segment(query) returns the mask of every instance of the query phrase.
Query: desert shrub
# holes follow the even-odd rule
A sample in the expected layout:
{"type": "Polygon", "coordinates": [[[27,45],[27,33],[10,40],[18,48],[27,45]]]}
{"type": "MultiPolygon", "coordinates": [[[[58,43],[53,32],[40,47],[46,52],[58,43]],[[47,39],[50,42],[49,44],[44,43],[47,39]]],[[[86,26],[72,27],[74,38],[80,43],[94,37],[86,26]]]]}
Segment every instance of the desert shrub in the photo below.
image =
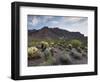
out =
{"type": "Polygon", "coordinates": [[[53,58],[50,58],[46,61],[47,65],[52,65],[54,61],[53,62],[53,58]]]}
{"type": "Polygon", "coordinates": [[[70,43],[71,45],[72,43],[72,46],[76,48],[81,46],[82,42],[81,44],[81,41],[74,39],[75,40],[71,40],[70,43]]]}
{"type": "Polygon", "coordinates": [[[32,46],[35,46],[36,44],[36,42],[34,41],[32,41],[32,46]]]}
{"type": "Polygon", "coordinates": [[[78,47],[77,46],[77,51],[81,53],[82,52],[82,48],[78,47]]]}
{"type": "Polygon", "coordinates": [[[28,50],[28,57],[36,57],[37,55],[38,49],[35,47],[29,47],[28,50]]]}
{"type": "Polygon", "coordinates": [[[87,53],[83,51],[82,53],[82,57],[83,56],[87,57],[87,53]]]}
{"type": "Polygon", "coordinates": [[[29,47],[36,46],[38,42],[34,40],[30,42],[28,42],[28,45],[29,47]]]}
{"type": "Polygon", "coordinates": [[[87,48],[87,44],[83,42],[81,45],[81,48],[84,49],[85,49],[86,46],[87,48]]]}
{"type": "Polygon", "coordinates": [[[85,47],[84,50],[86,53],[88,51],[88,47],[85,47]]]}
{"type": "Polygon", "coordinates": [[[51,49],[50,48],[46,48],[43,53],[44,53],[44,55],[45,61],[46,61],[52,58],[52,57],[51,49]]]}
{"type": "Polygon", "coordinates": [[[33,46],[32,42],[28,42],[28,47],[32,47],[33,46]]]}
{"type": "Polygon", "coordinates": [[[83,45],[82,44],[80,48],[83,49],[86,47],[83,45]]]}
{"type": "Polygon", "coordinates": [[[81,59],[82,57],[82,53],[77,52],[77,51],[74,47],[71,51],[70,55],[74,56],[72,57],[76,59],[81,59]]]}
{"type": "Polygon", "coordinates": [[[54,46],[54,42],[51,42],[50,45],[51,47],[54,46]]]}
{"type": "Polygon", "coordinates": [[[64,51],[63,52],[61,56],[60,55],[60,60],[62,64],[72,64],[72,61],[70,56],[68,52],[64,51]]]}
{"type": "Polygon", "coordinates": [[[53,58],[49,58],[46,62],[45,60],[41,65],[56,65],[56,59],[52,57],[53,58]]]}

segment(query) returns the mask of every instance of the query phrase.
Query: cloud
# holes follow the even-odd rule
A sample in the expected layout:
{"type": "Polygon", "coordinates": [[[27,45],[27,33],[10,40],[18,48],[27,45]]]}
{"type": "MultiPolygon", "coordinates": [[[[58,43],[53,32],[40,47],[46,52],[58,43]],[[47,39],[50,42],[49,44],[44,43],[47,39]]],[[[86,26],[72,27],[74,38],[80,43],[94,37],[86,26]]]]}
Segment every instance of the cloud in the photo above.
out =
{"type": "Polygon", "coordinates": [[[39,23],[39,19],[35,17],[33,17],[32,22],[33,26],[39,23]]]}
{"type": "Polygon", "coordinates": [[[40,18],[42,19],[41,23],[48,23],[52,21],[53,21],[54,17],[55,16],[41,16],[40,18]]]}
{"type": "Polygon", "coordinates": [[[63,20],[63,22],[70,24],[79,23],[85,21],[87,17],[76,17],[72,16],[74,17],[70,16],[68,17],[63,17],[64,22],[63,20]]]}
{"type": "Polygon", "coordinates": [[[32,28],[36,29],[40,29],[45,26],[47,26],[51,28],[58,27],[62,29],[68,30],[71,31],[76,31],[80,32],[85,35],[87,35],[88,31],[88,18],[86,17],[82,17],[68,16],[55,16],[41,15],[30,15],[32,16],[28,15],[28,29],[34,29],[32,28]]]}
{"type": "MultiPolygon", "coordinates": [[[[67,30],[76,32],[80,32],[86,36],[88,35],[88,18],[86,17],[87,18],[82,17],[79,19],[74,20],[76,19],[69,19],[73,21],[67,24],[64,24],[61,26],[62,28],[67,30]]],[[[67,21],[69,22],[68,19],[67,21]]]]}

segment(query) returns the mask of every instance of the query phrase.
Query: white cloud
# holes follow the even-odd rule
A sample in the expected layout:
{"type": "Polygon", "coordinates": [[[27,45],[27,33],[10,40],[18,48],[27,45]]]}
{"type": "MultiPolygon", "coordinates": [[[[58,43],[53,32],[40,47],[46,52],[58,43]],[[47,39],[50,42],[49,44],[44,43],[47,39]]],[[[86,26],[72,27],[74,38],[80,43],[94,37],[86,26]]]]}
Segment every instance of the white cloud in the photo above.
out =
{"type": "Polygon", "coordinates": [[[50,21],[55,17],[53,16],[44,16],[42,22],[45,22],[43,23],[50,21]]]}
{"type": "Polygon", "coordinates": [[[82,21],[82,23],[85,19],[86,21],[86,17],[64,17],[63,19],[65,20],[62,22],[71,23],[69,24],[77,23],[78,21],[78,23],[82,21]]]}
{"type": "Polygon", "coordinates": [[[56,27],[60,27],[59,28],[67,30],[76,32],[80,32],[85,35],[87,36],[88,32],[88,18],[86,17],[77,17],[73,16],[75,17],[71,16],[73,17],[69,16],[63,17],[49,16],[44,16],[46,15],[42,16],[33,16],[31,22],[28,24],[33,28],[34,25],[34,28],[41,28],[44,26],[48,26],[52,28],[56,27]],[[37,26],[38,24],[38,27],[37,26]]]}
{"type": "Polygon", "coordinates": [[[35,25],[39,23],[39,20],[35,17],[33,17],[32,21],[32,25],[35,25]]]}
{"type": "Polygon", "coordinates": [[[75,32],[80,32],[86,36],[88,35],[88,21],[83,21],[85,22],[77,22],[73,24],[69,25],[71,24],[66,25],[62,25],[62,27],[60,28],[64,29],[75,32]]]}

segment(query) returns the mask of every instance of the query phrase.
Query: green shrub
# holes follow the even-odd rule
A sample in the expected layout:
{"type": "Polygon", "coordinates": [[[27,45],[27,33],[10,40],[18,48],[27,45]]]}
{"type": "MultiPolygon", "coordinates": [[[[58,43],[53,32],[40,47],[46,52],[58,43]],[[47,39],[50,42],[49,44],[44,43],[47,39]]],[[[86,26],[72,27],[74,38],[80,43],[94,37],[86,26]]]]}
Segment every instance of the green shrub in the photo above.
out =
{"type": "Polygon", "coordinates": [[[74,39],[75,40],[71,40],[70,43],[71,45],[72,43],[72,46],[76,48],[81,46],[82,42],[81,44],[81,41],[74,39]]]}
{"type": "Polygon", "coordinates": [[[82,57],[82,53],[78,52],[74,47],[71,51],[70,55],[74,56],[72,57],[76,59],[81,59],[82,57]]]}
{"type": "Polygon", "coordinates": [[[51,49],[47,48],[46,48],[43,53],[44,53],[44,57],[45,61],[46,61],[52,58],[52,56],[51,49]]]}
{"type": "Polygon", "coordinates": [[[63,64],[67,65],[65,64],[71,64],[72,62],[72,60],[69,52],[66,52],[65,49],[60,57],[60,60],[61,64],[65,65],[63,64]]]}

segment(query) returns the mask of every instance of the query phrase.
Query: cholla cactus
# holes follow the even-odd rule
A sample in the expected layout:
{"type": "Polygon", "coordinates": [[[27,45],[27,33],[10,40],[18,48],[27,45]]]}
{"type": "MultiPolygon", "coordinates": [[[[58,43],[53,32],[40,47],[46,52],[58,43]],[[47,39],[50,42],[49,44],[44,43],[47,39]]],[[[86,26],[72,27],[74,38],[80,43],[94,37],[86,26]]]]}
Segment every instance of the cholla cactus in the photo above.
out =
{"type": "Polygon", "coordinates": [[[51,42],[51,45],[54,45],[54,42],[51,42]]]}
{"type": "Polygon", "coordinates": [[[41,41],[42,49],[48,48],[49,46],[48,42],[44,41],[41,41]]]}
{"type": "Polygon", "coordinates": [[[50,45],[53,46],[54,44],[54,42],[51,42],[50,45]]]}
{"type": "Polygon", "coordinates": [[[29,48],[28,49],[28,53],[29,57],[35,57],[37,52],[38,52],[38,49],[35,47],[31,47],[29,48]]]}
{"type": "Polygon", "coordinates": [[[72,49],[72,44],[68,44],[68,48],[71,49],[72,49]]]}

